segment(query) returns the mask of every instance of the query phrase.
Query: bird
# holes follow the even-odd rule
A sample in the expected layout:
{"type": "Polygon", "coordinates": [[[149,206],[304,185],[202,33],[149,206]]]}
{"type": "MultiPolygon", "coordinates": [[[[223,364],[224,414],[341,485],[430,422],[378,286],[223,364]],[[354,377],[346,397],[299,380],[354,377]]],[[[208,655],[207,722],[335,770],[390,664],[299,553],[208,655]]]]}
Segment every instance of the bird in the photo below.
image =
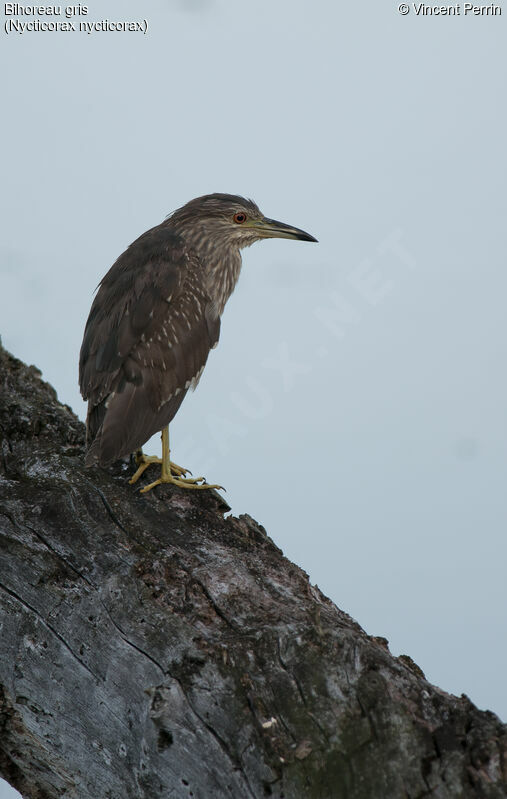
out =
{"type": "Polygon", "coordinates": [[[242,262],[241,250],[262,239],[283,238],[314,242],[318,240],[299,228],[265,217],[253,201],[237,195],[214,193],[195,198],[172,213],[161,223],[142,234],[120,255],[99,284],[85,327],[79,362],[79,382],[83,399],[88,400],[85,465],[103,467],[134,454],[138,468],[130,481],[133,485],[151,464],[161,464],[160,477],[143,488],[144,493],[165,482],[187,489],[222,488],[215,484],[208,484],[203,477],[186,477],[188,470],[170,461],[169,427],[188,390],[197,386],[211,349],[218,345],[222,312],[239,278],[242,262]],[[142,447],[158,431],[162,436],[162,458],[144,455],[142,447]]]}

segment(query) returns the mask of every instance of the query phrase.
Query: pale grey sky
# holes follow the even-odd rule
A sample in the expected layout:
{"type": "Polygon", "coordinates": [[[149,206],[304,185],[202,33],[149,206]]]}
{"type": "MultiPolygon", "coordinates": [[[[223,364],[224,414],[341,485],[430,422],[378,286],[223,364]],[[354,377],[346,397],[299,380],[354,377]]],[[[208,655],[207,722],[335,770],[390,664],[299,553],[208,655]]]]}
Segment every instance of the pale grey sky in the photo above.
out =
{"type": "Polygon", "coordinates": [[[190,198],[215,190],[253,197],[266,214],[304,228],[319,238],[319,245],[282,241],[263,242],[246,251],[240,283],[224,314],[220,347],[211,355],[198,391],[186,400],[170,431],[176,459],[225,486],[234,513],[249,512],[330,597],[370,633],[387,637],[395,654],[408,653],[435,684],[507,719],[506,465],[507,455],[505,161],[506,5],[497,17],[434,17],[398,14],[396,2],[372,0],[347,4],[285,0],[244,5],[223,0],[90,2],[87,21],[148,19],[148,33],[2,32],[2,236],[0,246],[0,332],[5,347],[39,368],[82,419],[86,410],[77,389],[77,358],[94,287],[126,244],[190,198]]]}

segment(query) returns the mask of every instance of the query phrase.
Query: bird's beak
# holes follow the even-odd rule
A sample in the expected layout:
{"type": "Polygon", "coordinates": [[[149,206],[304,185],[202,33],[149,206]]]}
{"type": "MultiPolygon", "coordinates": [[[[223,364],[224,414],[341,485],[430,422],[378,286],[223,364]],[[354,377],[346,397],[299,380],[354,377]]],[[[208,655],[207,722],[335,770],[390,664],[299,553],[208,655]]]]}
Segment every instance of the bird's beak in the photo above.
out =
{"type": "Polygon", "coordinates": [[[268,218],[262,218],[264,219],[247,221],[244,226],[247,226],[259,233],[262,238],[274,238],[274,237],[300,240],[305,241],[317,242],[317,239],[304,231],[281,222],[268,218]]]}

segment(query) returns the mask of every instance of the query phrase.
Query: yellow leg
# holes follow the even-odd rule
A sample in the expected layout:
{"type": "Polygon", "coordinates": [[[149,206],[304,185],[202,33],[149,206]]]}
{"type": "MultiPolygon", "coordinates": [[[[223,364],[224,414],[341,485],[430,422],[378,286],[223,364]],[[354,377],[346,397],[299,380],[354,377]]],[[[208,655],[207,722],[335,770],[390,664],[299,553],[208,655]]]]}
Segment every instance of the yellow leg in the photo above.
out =
{"type": "Polygon", "coordinates": [[[161,463],[161,474],[160,478],[141,489],[141,493],[145,493],[160,484],[167,483],[183,488],[190,489],[219,489],[223,487],[213,484],[207,484],[203,477],[193,478],[185,478],[184,475],[189,471],[170,462],[169,431],[168,426],[162,430],[162,458],[160,459],[153,456],[146,456],[142,454],[136,458],[137,462],[141,461],[138,469],[129,482],[135,483],[148,466],[152,463],[161,463]]]}

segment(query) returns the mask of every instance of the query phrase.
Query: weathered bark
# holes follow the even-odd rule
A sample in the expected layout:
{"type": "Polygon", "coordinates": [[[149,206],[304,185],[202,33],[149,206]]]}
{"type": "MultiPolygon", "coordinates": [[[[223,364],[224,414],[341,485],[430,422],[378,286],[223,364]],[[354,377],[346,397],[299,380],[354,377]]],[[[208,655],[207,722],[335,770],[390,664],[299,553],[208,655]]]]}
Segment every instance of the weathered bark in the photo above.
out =
{"type": "Polygon", "coordinates": [[[226,505],[217,495],[160,487],[144,497],[126,483],[126,464],[107,471],[83,469],[83,426],[38,374],[0,349],[0,427],[2,454],[0,465],[0,773],[26,797],[105,799],[172,797],[261,797],[361,799],[507,797],[507,730],[492,713],[478,711],[466,697],[454,698],[429,684],[410,658],[393,658],[384,640],[368,637],[355,622],[309,584],[306,573],[285,559],[261,526],[248,516],[223,518],[226,505]]]}

